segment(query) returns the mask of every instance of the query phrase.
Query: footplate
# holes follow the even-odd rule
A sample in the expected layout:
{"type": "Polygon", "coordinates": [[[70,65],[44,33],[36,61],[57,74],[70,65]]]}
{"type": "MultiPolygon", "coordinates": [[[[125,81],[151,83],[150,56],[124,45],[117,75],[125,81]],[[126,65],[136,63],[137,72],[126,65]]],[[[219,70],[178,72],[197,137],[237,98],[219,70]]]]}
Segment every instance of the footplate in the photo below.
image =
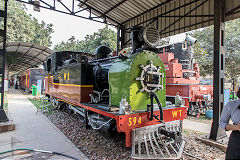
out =
{"type": "Polygon", "coordinates": [[[182,121],[170,121],[172,122],[168,122],[154,125],[140,128],[137,128],[132,131],[132,158],[137,159],[177,159],[181,158],[185,142],[183,141],[182,136],[182,121]]]}

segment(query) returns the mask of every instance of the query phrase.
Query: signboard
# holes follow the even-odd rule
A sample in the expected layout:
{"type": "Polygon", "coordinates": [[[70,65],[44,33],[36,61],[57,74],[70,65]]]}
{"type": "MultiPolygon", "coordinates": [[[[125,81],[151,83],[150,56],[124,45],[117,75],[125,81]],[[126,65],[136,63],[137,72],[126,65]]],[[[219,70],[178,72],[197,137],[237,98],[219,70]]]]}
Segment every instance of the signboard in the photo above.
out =
{"type": "Polygon", "coordinates": [[[41,92],[42,80],[37,80],[37,93],[41,94],[41,92]]]}
{"type": "Polygon", "coordinates": [[[229,103],[230,94],[230,90],[229,89],[225,89],[224,92],[224,104],[225,106],[228,101],[229,103]]]}

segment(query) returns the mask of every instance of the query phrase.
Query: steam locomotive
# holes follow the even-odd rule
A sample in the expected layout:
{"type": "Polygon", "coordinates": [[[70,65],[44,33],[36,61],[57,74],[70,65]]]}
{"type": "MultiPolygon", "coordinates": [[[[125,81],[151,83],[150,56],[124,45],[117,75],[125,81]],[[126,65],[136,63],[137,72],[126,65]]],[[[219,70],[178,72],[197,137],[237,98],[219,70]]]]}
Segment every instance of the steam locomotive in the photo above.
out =
{"type": "Polygon", "coordinates": [[[184,144],[182,137],[182,120],[187,116],[187,110],[185,106],[177,106],[173,104],[166,103],[166,73],[164,64],[155,52],[157,43],[160,37],[157,30],[151,26],[145,28],[136,26],[132,28],[131,32],[132,44],[132,51],[127,55],[120,55],[111,57],[111,49],[106,46],[97,47],[95,55],[81,52],[74,52],[66,51],[54,53],[48,57],[44,65],[47,74],[45,78],[45,93],[50,99],[59,109],[63,109],[70,113],[75,113],[84,124],[86,128],[92,128],[108,134],[116,136],[120,133],[125,133],[125,141],[126,147],[132,147],[132,158],[151,159],[162,159],[171,158],[176,159],[180,158],[183,150],[184,144]]]}
{"type": "Polygon", "coordinates": [[[175,102],[176,93],[182,98],[185,105],[188,109],[188,115],[198,116],[203,113],[207,110],[212,109],[213,85],[205,85],[201,84],[199,77],[200,69],[193,56],[194,51],[193,48],[197,40],[189,35],[187,35],[185,41],[162,47],[159,48],[160,52],[159,51],[159,56],[162,60],[165,66],[166,72],[166,95],[168,101],[175,102]]]}

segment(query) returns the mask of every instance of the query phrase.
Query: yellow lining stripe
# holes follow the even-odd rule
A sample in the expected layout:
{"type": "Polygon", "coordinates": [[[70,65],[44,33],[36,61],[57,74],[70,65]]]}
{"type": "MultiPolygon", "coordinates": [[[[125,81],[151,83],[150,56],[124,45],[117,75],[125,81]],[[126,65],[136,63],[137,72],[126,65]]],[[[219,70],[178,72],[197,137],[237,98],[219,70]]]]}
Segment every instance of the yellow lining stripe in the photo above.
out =
{"type": "MultiPolygon", "coordinates": [[[[50,77],[52,78],[54,76],[49,76],[50,77]]],[[[48,76],[47,77],[43,77],[45,78],[48,78],[48,76]]]]}
{"type": "Polygon", "coordinates": [[[28,87],[28,82],[27,77],[28,79],[28,74],[26,74],[26,87],[28,87]]]}
{"type": "Polygon", "coordinates": [[[68,86],[81,87],[93,87],[93,85],[83,85],[69,84],[55,83],[52,84],[57,85],[68,86]]]}

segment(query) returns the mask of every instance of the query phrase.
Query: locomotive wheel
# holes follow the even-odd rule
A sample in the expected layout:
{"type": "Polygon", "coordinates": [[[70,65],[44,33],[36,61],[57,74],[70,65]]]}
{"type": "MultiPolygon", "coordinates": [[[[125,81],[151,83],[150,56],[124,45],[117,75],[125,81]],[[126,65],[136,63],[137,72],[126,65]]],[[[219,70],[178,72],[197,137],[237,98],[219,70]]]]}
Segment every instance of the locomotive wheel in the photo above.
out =
{"type": "Polygon", "coordinates": [[[55,106],[58,108],[59,107],[59,103],[58,99],[55,99],[55,106]]]}
{"type": "Polygon", "coordinates": [[[48,97],[48,101],[49,103],[51,98],[50,95],[46,94],[47,99],[48,97]]]}
{"type": "Polygon", "coordinates": [[[71,115],[73,112],[69,107],[69,104],[67,104],[66,107],[66,112],[71,115]]]}
{"type": "Polygon", "coordinates": [[[193,103],[189,103],[189,108],[188,106],[187,114],[191,116],[198,116],[200,112],[200,105],[199,107],[198,103],[194,104],[193,103]]]}
{"type": "Polygon", "coordinates": [[[86,129],[90,129],[91,127],[88,122],[88,119],[87,118],[82,116],[83,115],[77,114],[79,121],[84,124],[84,125],[86,129]]]}
{"type": "Polygon", "coordinates": [[[85,116],[84,123],[86,129],[88,129],[92,128],[89,123],[88,120],[88,113],[86,112],[88,112],[85,108],[84,112],[85,116]]]}
{"type": "Polygon", "coordinates": [[[85,117],[81,116],[83,115],[77,114],[78,118],[80,121],[80,122],[85,123],[85,117]]]}
{"type": "Polygon", "coordinates": [[[191,103],[189,103],[189,108],[188,106],[187,114],[191,116],[196,116],[197,115],[196,112],[194,105],[191,103]]]}
{"type": "Polygon", "coordinates": [[[63,102],[59,102],[58,107],[59,110],[64,111],[65,105],[65,103],[63,102]]]}
{"type": "Polygon", "coordinates": [[[55,98],[51,97],[50,98],[49,102],[52,104],[53,104],[53,99],[55,98]]]}
{"type": "Polygon", "coordinates": [[[52,101],[53,106],[56,106],[56,103],[57,99],[55,98],[53,98],[52,101]]]}

